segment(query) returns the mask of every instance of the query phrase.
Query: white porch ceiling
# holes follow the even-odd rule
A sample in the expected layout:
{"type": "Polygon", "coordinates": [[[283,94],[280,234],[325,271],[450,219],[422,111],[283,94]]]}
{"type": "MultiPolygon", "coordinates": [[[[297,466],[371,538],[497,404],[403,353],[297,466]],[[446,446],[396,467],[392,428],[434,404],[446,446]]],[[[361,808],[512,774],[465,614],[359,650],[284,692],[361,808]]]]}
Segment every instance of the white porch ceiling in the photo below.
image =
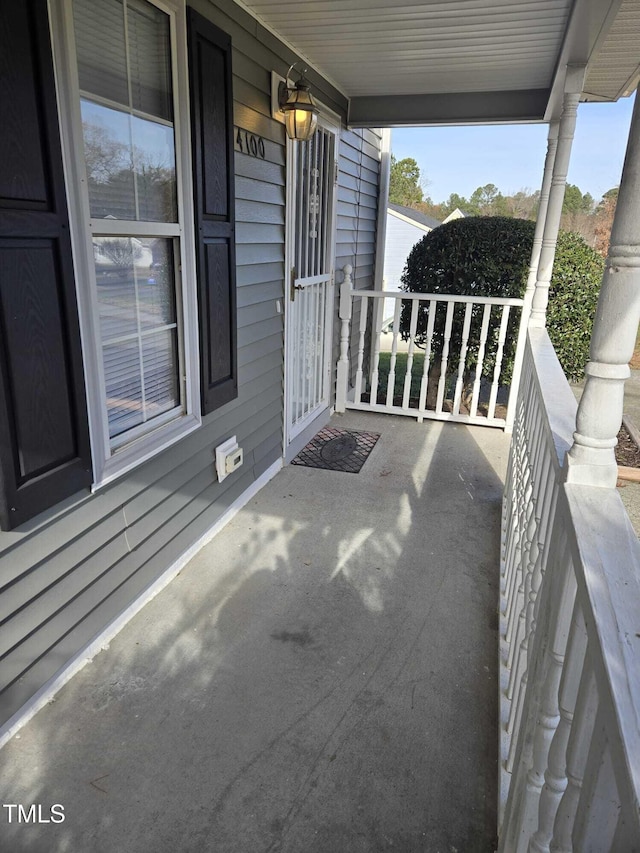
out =
{"type": "Polygon", "coordinates": [[[355,124],[406,124],[549,119],[558,109],[558,85],[562,83],[567,63],[587,63],[595,69],[586,91],[599,99],[613,99],[624,91],[640,61],[640,0],[395,0],[240,0],[241,5],[283,40],[350,99],[350,121],[355,124]],[[614,29],[619,12],[618,32],[614,29]]]}

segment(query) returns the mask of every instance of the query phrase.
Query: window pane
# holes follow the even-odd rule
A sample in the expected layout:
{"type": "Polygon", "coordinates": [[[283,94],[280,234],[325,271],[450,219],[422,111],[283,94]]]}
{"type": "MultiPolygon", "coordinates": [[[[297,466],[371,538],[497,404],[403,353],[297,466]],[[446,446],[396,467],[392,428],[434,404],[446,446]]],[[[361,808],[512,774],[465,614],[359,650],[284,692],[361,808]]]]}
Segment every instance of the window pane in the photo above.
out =
{"type": "Polygon", "coordinates": [[[177,195],[175,149],[172,103],[170,36],[169,15],[142,0],[105,0],[99,3],[75,0],[74,14],[80,88],[95,97],[81,99],[83,132],[91,217],[166,222],[177,222],[177,195]],[[101,103],[101,97],[117,103],[101,103]],[[124,20],[125,10],[127,24],[125,32],[124,20]]]}
{"type": "Polygon", "coordinates": [[[174,132],[173,128],[136,116],[132,116],[132,128],[135,175],[138,203],[137,219],[148,221],[177,222],[176,183],[174,132]]]}
{"type": "Polygon", "coordinates": [[[147,420],[179,405],[179,398],[176,365],[177,360],[176,335],[175,328],[143,337],[142,346],[144,376],[145,412],[147,420]]]}
{"type": "Polygon", "coordinates": [[[81,103],[84,146],[91,215],[97,218],[136,219],[135,179],[132,161],[131,116],[127,113],[82,99],[81,103]]]}
{"type": "Polygon", "coordinates": [[[176,322],[175,294],[175,284],[172,248],[170,240],[159,238],[144,238],[133,242],[140,245],[140,253],[135,265],[139,310],[139,320],[141,329],[146,330],[162,325],[172,324],[176,322]]]}
{"type": "Polygon", "coordinates": [[[102,340],[106,341],[143,330],[176,323],[174,269],[170,240],[160,238],[96,237],[93,241],[97,288],[102,340]]]}
{"type": "Polygon", "coordinates": [[[81,101],[84,147],[91,215],[96,218],[109,218],[144,221],[177,222],[175,153],[173,128],[86,100],[81,101]]]}
{"type": "Polygon", "coordinates": [[[179,405],[178,360],[173,251],[172,240],[165,238],[95,237],[94,242],[94,257],[102,341],[110,438],[114,437],[179,405]]]}
{"type": "Polygon", "coordinates": [[[74,20],[80,89],[125,105],[129,103],[126,63],[124,13],[123,0],[74,0],[74,20]]]}
{"type": "Polygon", "coordinates": [[[137,304],[134,269],[134,254],[139,252],[132,239],[124,237],[94,238],[94,257],[102,340],[105,341],[138,332],[137,304]]]}
{"type": "Polygon", "coordinates": [[[109,431],[110,438],[112,438],[144,422],[142,396],[142,376],[140,368],[140,356],[138,338],[106,346],[103,350],[109,431]]]}
{"type": "Polygon", "coordinates": [[[126,221],[149,223],[143,230],[154,233],[154,222],[178,223],[177,190],[172,78],[170,16],[145,0],[73,0],[84,146],[93,241],[98,308],[109,434],[114,449],[130,441],[128,431],[133,430],[132,437],[142,436],[157,417],[161,424],[180,410],[181,402],[174,252],[178,244],[177,238],[129,236],[126,221]],[[100,227],[101,218],[120,221],[121,235],[107,236],[100,227]]]}
{"type": "Polygon", "coordinates": [[[165,13],[148,3],[137,0],[129,0],[127,7],[127,16],[129,51],[129,68],[131,85],[132,107],[143,112],[171,121],[173,117],[170,80],[171,66],[169,19],[165,13]]]}

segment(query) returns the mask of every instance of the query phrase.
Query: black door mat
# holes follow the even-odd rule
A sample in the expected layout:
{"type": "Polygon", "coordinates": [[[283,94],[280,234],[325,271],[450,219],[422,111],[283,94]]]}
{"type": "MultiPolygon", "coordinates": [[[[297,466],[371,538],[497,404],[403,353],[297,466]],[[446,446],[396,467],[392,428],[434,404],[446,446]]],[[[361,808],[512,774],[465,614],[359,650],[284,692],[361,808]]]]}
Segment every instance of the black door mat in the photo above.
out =
{"type": "Polygon", "coordinates": [[[291,464],[336,471],[359,473],[363,465],[379,438],[381,434],[348,430],[334,427],[326,427],[319,431],[291,462],[291,464]]]}

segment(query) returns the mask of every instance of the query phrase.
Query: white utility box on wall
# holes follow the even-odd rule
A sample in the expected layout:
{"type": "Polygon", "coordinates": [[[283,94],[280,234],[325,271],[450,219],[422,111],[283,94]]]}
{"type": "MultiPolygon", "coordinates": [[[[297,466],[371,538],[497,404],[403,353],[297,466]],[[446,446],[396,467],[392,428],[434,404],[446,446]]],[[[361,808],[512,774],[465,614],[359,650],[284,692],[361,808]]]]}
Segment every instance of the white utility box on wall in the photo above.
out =
{"type": "Polygon", "coordinates": [[[215,449],[216,469],[219,481],[222,482],[227,476],[238,468],[243,464],[243,450],[238,445],[236,436],[233,436],[220,445],[215,449]]]}

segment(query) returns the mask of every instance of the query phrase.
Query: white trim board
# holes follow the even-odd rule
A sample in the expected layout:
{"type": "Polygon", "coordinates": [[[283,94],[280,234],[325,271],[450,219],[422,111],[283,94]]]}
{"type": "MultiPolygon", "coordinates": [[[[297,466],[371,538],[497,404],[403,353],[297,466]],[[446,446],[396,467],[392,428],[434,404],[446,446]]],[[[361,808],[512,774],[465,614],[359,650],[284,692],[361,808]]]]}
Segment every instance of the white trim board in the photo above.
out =
{"type": "Polygon", "coordinates": [[[221,531],[235,516],[283,467],[283,459],[278,459],[235,500],[215,523],[145,590],[132,603],[86,646],[75,655],[47,682],[0,728],[0,750],[14,737],[20,729],[32,719],[44,706],[48,704],[62,687],[101,651],[107,649],[109,644],[131,619],[135,616],[172,581],[191,559],[221,531]]]}

